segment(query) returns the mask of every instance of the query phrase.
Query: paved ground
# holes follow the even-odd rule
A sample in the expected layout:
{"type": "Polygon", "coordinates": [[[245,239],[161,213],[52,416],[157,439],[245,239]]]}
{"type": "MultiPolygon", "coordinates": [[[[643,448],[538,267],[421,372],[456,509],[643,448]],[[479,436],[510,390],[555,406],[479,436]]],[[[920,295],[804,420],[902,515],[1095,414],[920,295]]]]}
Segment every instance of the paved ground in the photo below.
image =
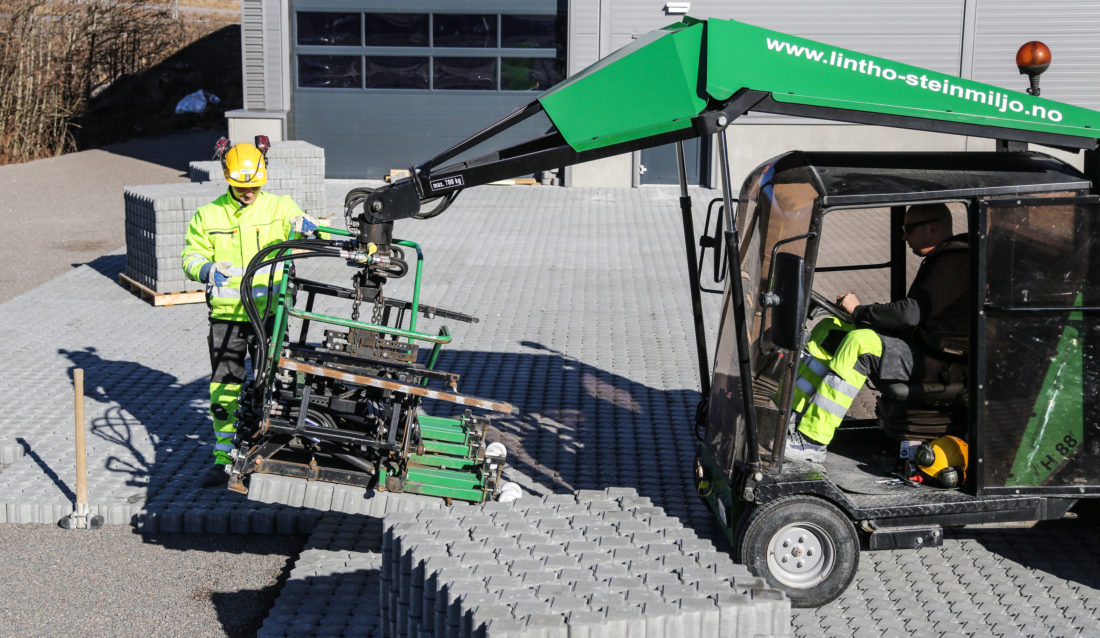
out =
{"type": "MultiPolygon", "coordinates": [[[[512,450],[513,478],[536,494],[627,486],[679,518],[701,537],[714,537],[709,515],[692,495],[688,470],[693,452],[690,416],[698,399],[674,190],[662,188],[578,190],[518,187],[473,189],[436,221],[403,223],[396,234],[419,241],[427,252],[423,301],[480,316],[480,324],[452,326],[456,343],[439,365],[463,374],[462,391],[517,403],[521,414],[496,420],[497,432],[512,450]]],[[[203,408],[206,380],[202,306],[151,308],[114,284],[123,256],[107,253],[0,305],[0,324],[19,330],[0,365],[0,374],[13,381],[0,390],[0,401],[11,408],[0,436],[0,451],[18,457],[0,473],[0,498],[7,516],[49,517],[64,510],[71,495],[71,368],[86,369],[92,499],[114,521],[143,511],[182,530],[283,533],[307,528],[318,514],[198,488],[193,477],[208,460],[210,440],[203,408]]],[[[794,635],[1100,635],[1100,588],[1093,528],[1059,522],[1024,530],[967,530],[952,533],[938,550],[865,553],[855,584],[841,599],[823,608],[792,613],[794,635]]],[[[345,553],[342,569],[303,553],[275,605],[264,635],[283,635],[317,614],[301,601],[333,603],[357,588],[343,577],[362,579],[361,562],[342,539],[334,547],[317,537],[309,552],[345,553]]],[[[59,610],[66,599],[84,600],[79,617],[107,614],[104,604],[52,588],[30,577],[42,568],[3,542],[0,557],[8,582],[32,583],[36,597],[0,597],[2,613],[27,618],[39,608],[59,610]]],[[[165,596],[178,602],[214,582],[240,593],[263,589],[284,559],[277,553],[271,563],[242,567],[263,573],[249,583],[206,575],[181,587],[164,580],[165,596]]],[[[40,553],[63,557],[85,551],[75,536],[58,534],[33,543],[40,553]]],[[[162,555],[133,560],[131,576],[140,582],[169,563],[162,555]]],[[[165,616],[159,626],[165,635],[190,635],[196,619],[165,616]]],[[[207,631],[236,631],[208,606],[197,605],[207,631]]],[[[212,551],[186,552],[192,560],[225,565],[222,554],[212,551]]],[[[321,264],[311,276],[346,277],[344,266],[321,264]]],[[[111,607],[111,614],[140,616],[140,600],[127,610],[111,607]]],[[[5,525],[4,532],[32,534],[34,529],[5,525]]],[[[716,317],[715,298],[707,297],[708,317],[716,317]]],[[[344,185],[333,184],[329,198],[338,199],[344,185]]],[[[179,534],[181,548],[200,541],[179,534]]],[[[700,205],[712,194],[695,192],[700,205]]],[[[450,406],[430,406],[438,414],[450,406]]]]}

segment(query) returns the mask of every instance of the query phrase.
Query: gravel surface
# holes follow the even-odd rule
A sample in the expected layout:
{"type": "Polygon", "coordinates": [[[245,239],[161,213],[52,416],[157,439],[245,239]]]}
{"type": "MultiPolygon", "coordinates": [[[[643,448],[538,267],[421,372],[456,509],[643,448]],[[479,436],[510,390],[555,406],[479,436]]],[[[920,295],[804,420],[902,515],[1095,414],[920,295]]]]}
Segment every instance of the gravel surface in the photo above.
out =
{"type": "Polygon", "coordinates": [[[0,583],[0,636],[80,635],[189,637],[254,636],[278,593],[280,576],[300,551],[304,538],[296,536],[172,535],[139,536],[128,526],[110,526],[95,530],[65,530],[55,526],[0,524],[0,560],[5,574],[0,583]]]}
{"type": "Polygon", "coordinates": [[[124,245],[123,190],[128,185],[186,182],[188,162],[210,157],[215,142],[222,133],[215,131],[189,131],[162,137],[126,142],[106,147],[20,164],[0,166],[0,282],[0,302],[5,301],[77,266],[91,261],[124,245]]]}

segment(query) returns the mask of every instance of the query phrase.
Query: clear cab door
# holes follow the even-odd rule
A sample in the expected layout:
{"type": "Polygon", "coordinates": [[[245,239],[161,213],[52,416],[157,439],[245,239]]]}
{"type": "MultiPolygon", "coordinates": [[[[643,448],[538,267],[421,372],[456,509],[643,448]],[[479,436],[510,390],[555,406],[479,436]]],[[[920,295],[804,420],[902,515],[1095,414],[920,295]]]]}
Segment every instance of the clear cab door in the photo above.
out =
{"type": "Polygon", "coordinates": [[[983,202],[979,212],[979,284],[985,287],[975,327],[981,336],[972,369],[978,381],[972,392],[971,414],[976,421],[977,446],[971,446],[971,463],[978,468],[979,493],[1063,493],[1076,496],[1100,492],[1100,243],[1100,198],[1055,196],[990,200],[983,202]]]}

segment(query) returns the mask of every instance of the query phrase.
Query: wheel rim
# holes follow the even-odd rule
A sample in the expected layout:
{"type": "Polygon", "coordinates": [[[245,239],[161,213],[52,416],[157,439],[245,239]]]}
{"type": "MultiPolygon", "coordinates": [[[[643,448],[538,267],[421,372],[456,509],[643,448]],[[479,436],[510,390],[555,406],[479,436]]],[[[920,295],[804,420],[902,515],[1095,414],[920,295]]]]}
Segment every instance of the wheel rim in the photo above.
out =
{"type": "Polygon", "coordinates": [[[836,559],[836,550],[833,542],[827,533],[820,526],[810,523],[793,523],[785,526],[776,532],[769,542],[767,559],[769,570],[780,584],[795,589],[803,589],[815,586],[825,580],[833,570],[836,559]]]}

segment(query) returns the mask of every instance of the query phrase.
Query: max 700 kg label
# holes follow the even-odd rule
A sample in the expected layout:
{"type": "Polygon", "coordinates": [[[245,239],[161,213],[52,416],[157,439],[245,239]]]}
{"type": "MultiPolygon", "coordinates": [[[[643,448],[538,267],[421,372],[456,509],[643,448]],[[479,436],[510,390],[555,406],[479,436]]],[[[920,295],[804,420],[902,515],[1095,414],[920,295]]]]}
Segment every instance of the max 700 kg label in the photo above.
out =
{"type": "Polygon", "coordinates": [[[457,175],[434,180],[431,179],[430,186],[433,191],[447,190],[457,188],[464,186],[464,181],[462,175],[457,175]]]}

